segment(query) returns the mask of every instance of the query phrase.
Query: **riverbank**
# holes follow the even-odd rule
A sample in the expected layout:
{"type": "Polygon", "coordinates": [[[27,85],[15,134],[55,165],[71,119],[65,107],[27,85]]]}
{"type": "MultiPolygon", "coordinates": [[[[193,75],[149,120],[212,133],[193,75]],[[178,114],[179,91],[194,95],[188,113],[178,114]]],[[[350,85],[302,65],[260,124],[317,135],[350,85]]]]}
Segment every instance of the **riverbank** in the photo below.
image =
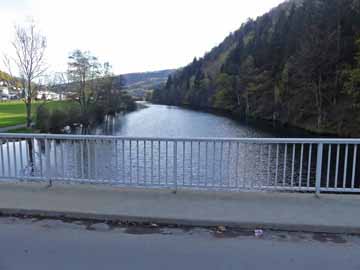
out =
{"type": "MultiPolygon", "coordinates": [[[[0,129],[4,131],[1,132],[7,132],[11,130],[23,129],[25,127],[26,119],[26,109],[25,105],[23,101],[8,101],[0,103],[0,129]]],[[[32,115],[34,120],[36,117],[37,110],[39,106],[43,105],[51,110],[55,110],[61,108],[66,105],[71,101],[50,101],[46,102],[42,101],[34,101],[32,104],[32,115]]]]}
{"type": "Polygon", "coordinates": [[[0,211],[1,215],[28,216],[34,216],[50,218],[83,219],[99,221],[116,222],[154,223],[165,225],[212,227],[221,226],[246,229],[261,229],[334,233],[360,234],[360,216],[356,215],[360,206],[360,197],[351,195],[335,195],[323,194],[319,199],[312,194],[239,192],[238,193],[179,190],[176,194],[168,190],[119,188],[108,186],[65,184],[56,183],[50,188],[46,187],[46,183],[0,183],[0,211]]]}

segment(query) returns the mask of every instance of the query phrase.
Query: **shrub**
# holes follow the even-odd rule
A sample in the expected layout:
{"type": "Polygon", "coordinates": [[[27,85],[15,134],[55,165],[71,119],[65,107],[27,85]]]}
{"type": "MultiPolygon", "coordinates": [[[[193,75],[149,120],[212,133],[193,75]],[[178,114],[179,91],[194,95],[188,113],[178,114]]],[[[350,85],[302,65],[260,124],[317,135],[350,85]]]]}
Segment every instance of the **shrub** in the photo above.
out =
{"type": "Polygon", "coordinates": [[[69,121],[68,120],[69,115],[64,111],[59,109],[55,109],[55,110],[51,112],[49,119],[49,123],[48,128],[50,132],[54,133],[58,133],[66,126],[67,126],[69,121]]]}
{"type": "Polygon", "coordinates": [[[36,116],[36,128],[40,130],[42,132],[48,132],[49,128],[49,123],[50,113],[49,109],[42,104],[43,105],[38,106],[36,116]]]}
{"type": "Polygon", "coordinates": [[[72,106],[67,109],[67,121],[66,125],[68,125],[70,126],[77,123],[81,123],[81,116],[80,107],[78,106],[72,106]]]}
{"type": "Polygon", "coordinates": [[[40,132],[48,132],[57,133],[61,132],[63,128],[69,125],[70,126],[77,123],[81,123],[81,115],[80,110],[78,106],[74,106],[59,108],[52,109],[46,106],[46,104],[41,104],[37,109],[36,124],[36,128],[40,130],[40,132]]]}

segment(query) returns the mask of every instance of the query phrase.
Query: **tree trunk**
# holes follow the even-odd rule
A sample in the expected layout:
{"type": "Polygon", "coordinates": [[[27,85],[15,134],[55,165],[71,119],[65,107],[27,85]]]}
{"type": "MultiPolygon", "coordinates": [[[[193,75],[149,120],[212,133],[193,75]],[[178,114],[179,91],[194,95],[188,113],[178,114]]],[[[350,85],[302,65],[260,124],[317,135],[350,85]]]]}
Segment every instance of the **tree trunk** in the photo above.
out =
{"type": "Polygon", "coordinates": [[[247,118],[249,116],[250,112],[249,98],[249,94],[247,90],[246,91],[245,99],[246,101],[246,111],[245,113],[247,118]]]}
{"type": "Polygon", "coordinates": [[[337,42],[336,57],[336,61],[335,80],[335,92],[336,90],[333,100],[333,105],[336,105],[337,101],[337,96],[339,84],[339,63],[341,56],[341,34],[342,30],[340,18],[341,14],[340,13],[340,8],[338,8],[337,11],[337,38],[336,36],[337,42]]]}
{"type": "Polygon", "coordinates": [[[27,91],[28,91],[25,97],[26,109],[26,124],[27,128],[30,128],[31,126],[32,121],[31,116],[32,116],[31,111],[32,95],[31,82],[32,81],[28,80],[27,87],[28,87],[27,91]]]}
{"type": "Polygon", "coordinates": [[[28,98],[26,101],[26,127],[29,128],[30,128],[32,123],[31,110],[31,98],[28,98]]]}
{"type": "Polygon", "coordinates": [[[241,98],[239,97],[241,97],[239,92],[236,93],[237,99],[237,105],[240,106],[241,104],[241,98]]]}
{"type": "Polygon", "coordinates": [[[31,169],[30,167],[31,172],[31,176],[34,176],[35,167],[33,153],[33,142],[30,138],[29,140],[27,140],[28,151],[29,155],[29,162],[31,169]]]}
{"type": "Polygon", "coordinates": [[[317,106],[318,115],[317,124],[317,128],[321,128],[322,124],[323,113],[323,109],[322,90],[322,77],[320,73],[319,76],[318,81],[317,98],[318,103],[317,106]]]}

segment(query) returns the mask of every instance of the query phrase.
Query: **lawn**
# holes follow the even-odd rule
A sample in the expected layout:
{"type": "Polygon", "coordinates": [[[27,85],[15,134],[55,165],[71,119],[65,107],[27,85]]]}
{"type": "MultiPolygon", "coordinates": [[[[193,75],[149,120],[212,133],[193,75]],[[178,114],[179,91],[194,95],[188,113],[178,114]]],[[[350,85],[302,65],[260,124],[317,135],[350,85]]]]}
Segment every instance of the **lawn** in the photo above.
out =
{"type": "MultiPolygon", "coordinates": [[[[26,110],[25,105],[23,101],[8,101],[6,102],[0,102],[0,128],[2,127],[13,126],[26,123],[26,110]]],[[[74,102],[71,101],[50,101],[46,102],[45,106],[49,106],[52,109],[63,108],[64,106],[68,106],[74,102]]],[[[33,117],[34,119],[37,107],[45,103],[41,101],[33,102],[32,107],[33,117]]]]}
{"type": "Polygon", "coordinates": [[[31,128],[20,128],[18,129],[13,129],[9,131],[5,132],[6,133],[20,133],[22,134],[27,133],[35,133],[38,131],[31,128]]]}

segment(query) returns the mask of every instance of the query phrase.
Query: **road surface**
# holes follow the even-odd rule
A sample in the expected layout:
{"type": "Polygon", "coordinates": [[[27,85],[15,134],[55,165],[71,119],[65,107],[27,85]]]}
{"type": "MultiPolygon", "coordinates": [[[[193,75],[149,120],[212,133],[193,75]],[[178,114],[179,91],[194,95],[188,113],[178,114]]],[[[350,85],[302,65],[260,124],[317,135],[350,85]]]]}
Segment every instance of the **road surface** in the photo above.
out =
{"type": "Polygon", "coordinates": [[[59,269],[157,269],[204,269],[208,270],[217,269],[308,269],[348,269],[360,269],[360,259],[359,255],[360,237],[351,236],[274,232],[265,231],[263,236],[259,238],[254,236],[252,232],[228,231],[223,233],[211,230],[195,228],[191,229],[147,227],[133,227],[110,226],[106,224],[95,224],[79,222],[71,223],[55,220],[23,219],[0,217],[0,270],[20,269],[35,270],[50,269],[54,270],[59,269]]]}

